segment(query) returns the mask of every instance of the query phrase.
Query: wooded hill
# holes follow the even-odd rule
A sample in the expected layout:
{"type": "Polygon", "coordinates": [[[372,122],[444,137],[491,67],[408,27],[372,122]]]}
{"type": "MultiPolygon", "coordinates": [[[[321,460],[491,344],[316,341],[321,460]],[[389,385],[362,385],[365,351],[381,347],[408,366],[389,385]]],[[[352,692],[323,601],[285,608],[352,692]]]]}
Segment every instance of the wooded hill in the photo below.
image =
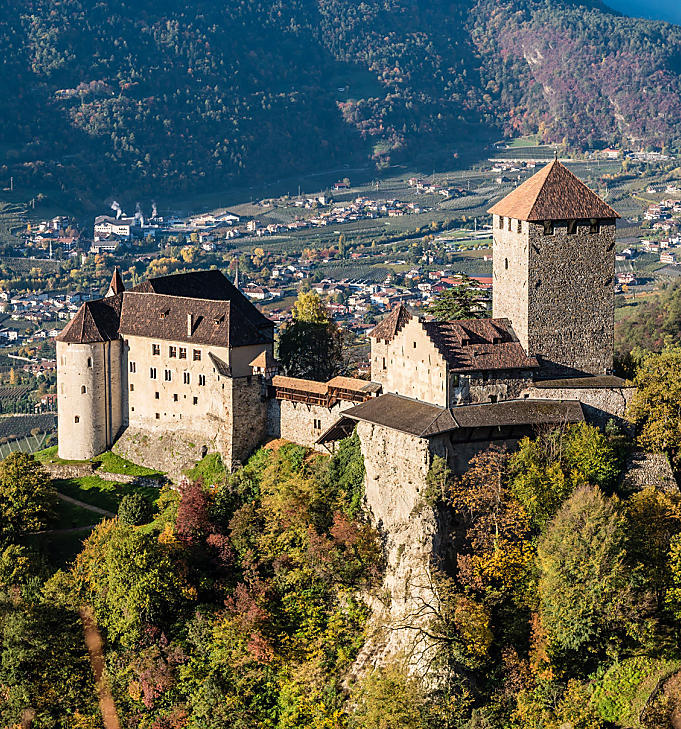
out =
{"type": "Polygon", "coordinates": [[[17,0],[0,7],[0,91],[5,103],[0,135],[0,184],[33,185],[100,196],[129,191],[149,195],[207,188],[237,179],[273,179],[304,171],[437,158],[452,161],[452,154],[469,155],[499,136],[538,132],[544,141],[566,141],[575,147],[621,143],[635,147],[675,145],[681,138],[681,28],[658,22],[623,18],[597,2],[511,0],[235,0],[229,3],[212,0],[107,0],[17,0]]]}

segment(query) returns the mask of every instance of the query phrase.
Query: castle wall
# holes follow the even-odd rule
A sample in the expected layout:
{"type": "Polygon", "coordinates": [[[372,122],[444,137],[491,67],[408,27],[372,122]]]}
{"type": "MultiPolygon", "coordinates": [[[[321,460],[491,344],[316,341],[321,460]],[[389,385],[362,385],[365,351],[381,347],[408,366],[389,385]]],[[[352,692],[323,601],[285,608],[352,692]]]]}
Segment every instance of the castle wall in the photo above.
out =
{"type": "Polygon", "coordinates": [[[529,224],[525,222],[493,215],[493,222],[493,318],[509,318],[523,348],[528,352],[528,273],[529,269],[528,236],[529,224]]]}
{"type": "Polygon", "coordinates": [[[267,420],[268,408],[266,387],[262,376],[249,376],[231,379],[231,387],[226,388],[225,408],[228,420],[226,426],[228,441],[223,447],[223,462],[229,467],[234,468],[245,462],[250,454],[265,441],[267,433],[267,420]]]}
{"type": "MultiPolygon", "coordinates": [[[[413,318],[404,326],[392,341],[388,343],[386,361],[387,371],[374,380],[383,384],[383,391],[397,394],[446,407],[448,398],[446,373],[447,369],[445,361],[432,342],[417,319],[413,318]]],[[[372,380],[373,376],[373,346],[372,348],[372,380]]],[[[381,353],[381,370],[383,354],[381,353]]]]}
{"type": "Polygon", "coordinates": [[[613,364],[614,332],[614,280],[615,224],[601,224],[599,233],[589,233],[589,223],[578,224],[576,234],[568,234],[567,224],[558,222],[553,235],[544,235],[543,225],[529,224],[530,259],[528,287],[529,293],[529,354],[541,356],[543,367],[554,372],[582,372],[599,375],[611,372],[613,364]]]}
{"type": "Polygon", "coordinates": [[[531,383],[532,373],[528,371],[497,371],[486,373],[479,372],[458,376],[454,373],[450,373],[450,395],[449,408],[457,405],[481,403],[506,400],[519,398],[522,391],[531,383]]]}
{"type": "Polygon", "coordinates": [[[388,342],[371,338],[371,351],[370,355],[371,381],[379,383],[383,386],[383,392],[389,391],[386,388],[389,382],[390,345],[388,342]]]}
{"type": "Polygon", "coordinates": [[[119,432],[123,422],[123,411],[121,399],[121,341],[117,340],[110,342],[101,342],[89,344],[71,344],[57,341],[57,385],[58,401],[59,457],[68,460],[86,460],[108,449],[119,432]]]}
{"type": "Polygon", "coordinates": [[[522,397],[528,397],[532,399],[579,400],[582,404],[586,420],[591,423],[603,428],[611,418],[621,427],[628,429],[632,426],[626,419],[626,411],[635,391],[635,387],[591,388],[551,388],[530,386],[522,391],[522,397]]]}
{"type": "Polygon", "coordinates": [[[330,408],[285,400],[271,399],[268,404],[268,436],[275,438],[282,438],[324,453],[328,453],[324,446],[316,444],[317,439],[330,427],[337,422],[342,412],[354,406],[357,403],[342,401],[338,402],[330,408]]]}

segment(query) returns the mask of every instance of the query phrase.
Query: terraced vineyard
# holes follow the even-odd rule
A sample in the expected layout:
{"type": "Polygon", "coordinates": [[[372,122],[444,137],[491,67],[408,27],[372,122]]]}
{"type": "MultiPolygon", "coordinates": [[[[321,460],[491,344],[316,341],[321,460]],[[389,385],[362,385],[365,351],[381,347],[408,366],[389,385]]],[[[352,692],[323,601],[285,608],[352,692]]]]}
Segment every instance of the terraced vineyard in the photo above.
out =
{"type": "Polygon", "coordinates": [[[15,204],[4,202],[0,202],[0,244],[9,245],[15,244],[18,240],[16,232],[23,227],[26,210],[25,204],[15,204]]]}
{"type": "Polygon", "coordinates": [[[14,439],[29,436],[35,431],[44,433],[56,430],[57,424],[57,418],[56,414],[39,414],[37,415],[16,415],[5,417],[0,417],[0,443],[14,439]]]}

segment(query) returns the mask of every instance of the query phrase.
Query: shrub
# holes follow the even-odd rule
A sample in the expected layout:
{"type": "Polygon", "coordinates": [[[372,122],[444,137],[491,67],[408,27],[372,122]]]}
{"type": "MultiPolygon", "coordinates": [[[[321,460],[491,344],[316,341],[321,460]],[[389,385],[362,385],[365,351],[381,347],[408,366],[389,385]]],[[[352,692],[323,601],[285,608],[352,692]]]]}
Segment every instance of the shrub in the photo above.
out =
{"type": "Polygon", "coordinates": [[[140,494],[136,493],[132,493],[124,496],[120,503],[118,510],[118,516],[121,522],[125,524],[136,526],[149,522],[152,516],[151,504],[140,494]]]}

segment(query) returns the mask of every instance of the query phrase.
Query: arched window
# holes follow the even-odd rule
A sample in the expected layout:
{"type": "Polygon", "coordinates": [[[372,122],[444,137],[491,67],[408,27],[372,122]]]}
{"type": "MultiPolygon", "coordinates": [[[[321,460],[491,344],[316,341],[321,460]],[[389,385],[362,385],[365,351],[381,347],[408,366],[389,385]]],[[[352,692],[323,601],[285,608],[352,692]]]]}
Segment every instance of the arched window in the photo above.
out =
{"type": "Polygon", "coordinates": [[[77,423],[79,423],[79,419],[80,420],[78,415],[77,414],[74,418],[74,422],[77,423]]]}
{"type": "Polygon", "coordinates": [[[81,388],[81,394],[85,394],[87,393],[87,389],[85,385],[82,385],[81,388]]]}

